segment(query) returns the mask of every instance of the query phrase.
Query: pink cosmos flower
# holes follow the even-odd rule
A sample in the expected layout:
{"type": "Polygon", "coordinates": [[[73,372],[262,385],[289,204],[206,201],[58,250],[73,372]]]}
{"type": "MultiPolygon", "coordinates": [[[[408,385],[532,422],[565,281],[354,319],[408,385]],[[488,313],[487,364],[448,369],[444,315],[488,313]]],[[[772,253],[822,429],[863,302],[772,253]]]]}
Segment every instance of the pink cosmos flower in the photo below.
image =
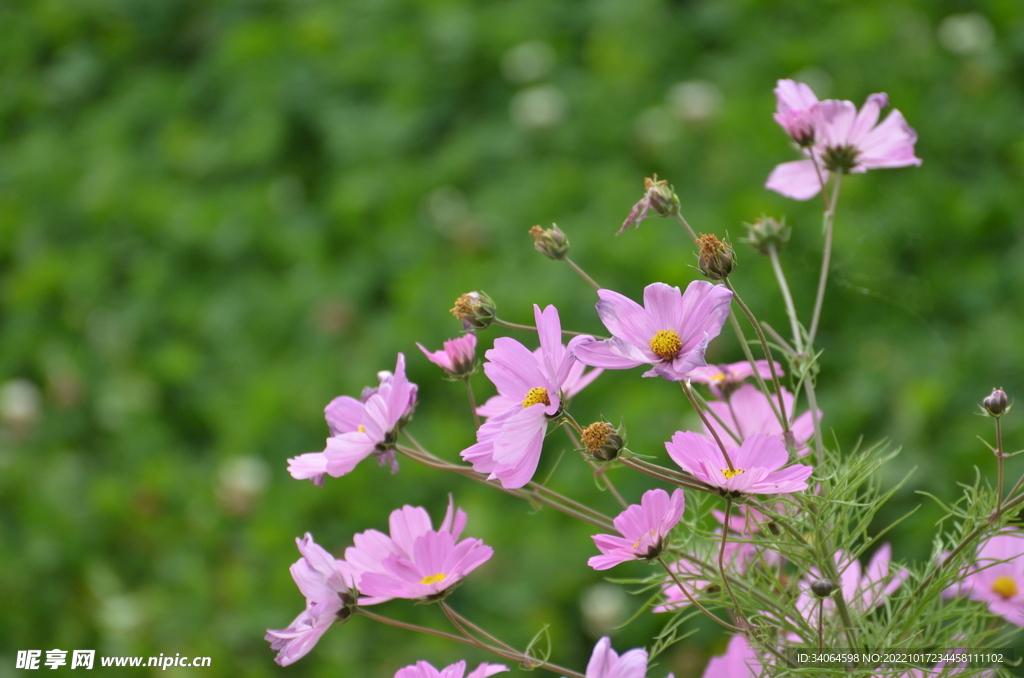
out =
{"type": "MultiPolygon", "coordinates": [[[[574,362],[570,349],[562,345],[560,321],[555,306],[548,306],[543,312],[535,305],[535,316],[540,342],[539,354],[535,354],[517,341],[506,337],[496,339],[493,348],[486,352],[485,373],[509,404],[508,409],[493,415],[477,430],[477,443],[462,451],[461,456],[478,472],[489,474],[490,479],[497,478],[505,488],[520,488],[530,481],[538,465],[548,421],[562,409],[562,390],[574,362]]],[[[581,337],[577,337],[570,344],[571,348],[581,337]]]]}
{"type": "Polygon", "coordinates": [[[411,415],[416,402],[417,386],[406,379],[404,354],[399,353],[394,374],[383,372],[379,374],[380,384],[377,388],[364,390],[362,402],[348,396],[337,397],[324,409],[331,435],[323,452],[302,454],[289,460],[289,471],[295,479],[310,479],[315,485],[322,485],[325,474],[337,477],[347,474],[362,460],[372,455],[378,457],[381,465],[390,463],[393,473],[397,471],[393,448],[397,440],[398,432],[411,415]]]}
{"type": "Polygon", "coordinates": [[[591,557],[587,564],[596,570],[606,570],[622,562],[655,558],[662,552],[665,538],[681,518],[684,508],[684,497],[682,489],[676,489],[670,497],[663,489],[653,489],[644,494],[639,505],[632,505],[618,515],[613,522],[621,536],[601,534],[591,536],[597,547],[604,555],[591,557]]]}
{"type": "Polygon", "coordinates": [[[698,434],[691,432],[677,432],[666,446],[669,455],[682,469],[709,485],[719,488],[727,493],[766,494],[788,493],[807,489],[807,479],[814,470],[811,466],[795,464],[783,469],[788,460],[788,454],[782,442],[776,438],[761,434],[754,434],[747,437],[739,448],[728,449],[733,465],[731,469],[717,444],[698,434]]]}
{"type": "Polygon", "coordinates": [[[816,139],[815,116],[819,101],[808,85],[786,79],[778,81],[775,91],[777,102],[777,111],[774,115],[775,120],[798,145],[804,147],[812,145],[816,139]]]}
{"type": "Polygon", "coordinates": [[[354,536],[354,546],[346,549],[346,560],[353,568],[361,595],[359,605],[378,603],[395,598],[418,599],[444,595],[467,574],[488,560],[494,551],[478,539],[457,540],[466,522],[465,513],[460,509],[453,516],[451,499],[448,510],[439,530],[434,531],[426,511],[422,508],[406,506],[393,512],[390,518],[390,538],[374,529],[354,536]]]}
{"type": "MultiPolygon", "coordinates": [[[[856,559],[852,559],[843,551],[837,552],[834,557],[840,573],[840,587],[847,606],[858,613],[864,613],[884,603],[886,598],[898,589],[910,574],[902,569],[895,573],[890,573],[891,548],[890,544],[883,544],[871,558],[866,569],[862,570],[860,562],[856,559]]],[[[813,628],[817,628],[817,608],[819,599],[811,591],[811,582],[823,576],[816,568],[811,568],[807,580],[803,583],[796,603],[796,607],[813,628]]],[[[834,612],[836,604],[832,598],[825,598],[824,607],[827,611],[834,612]]]]}
{"type": "MultiPolygon", "coordinates": [[[[570,400],[598,377],[604,369],[594,369],[586,370],[587,366],[574,359],[562,386],[562,398],[565,403],[570,400]]],[[[513,397],[499,394],[490,398],[482,405],[477,408],[477,414],[483,417],[489,418],[500,414],[516,406],[521,406],[521,402],[513,397]]],[[[543,360],[542,349],[538,348],[533,353],[538,360],[543,360]]]]}
{"type": "MultiPolygon", "coordinates": [[[[466,662],[463,660],[439,670],[426,661],[418,661],[415,665],[411,665],[401,669],[395,674],[394,678],[463,678],[466,668],[466,662]]],[[[498,673],[510,670],[506,665],[481,663],[476,670],[472,671],[466,678],[487,678],[498,673]]]]}
{"type": "MultiPolygon", "coordinates": [[[[760,389],[750,384],[743,384],[730,395],[728,401],[710,401],[707,406],[725,423],[729,430],[743,440],[753,434],[760,433],[774,437],[785,443],[782,425],[780,424],[770,401],[760,389]]],[[[807,441],[813,436],[814,423],[809,410],[796,418],[791,427],[795,446],[805,454],[807,441]]],[[[731,435],[721,426],[716,418],[709,416],[708,420],[727,447],[736,443],[731,435]]],[[[787,416],[792,416],[795,398],[788,390],[782,387],[782,396],[787,416]]],[[[709,440],[714,441],[710,431],[705,425],[704,430],[709,440]]],[[[823,416],[818,409],[818,420],[823,416]]]]}
{"type": "MultiPolygon", "coordinates": [[[[648,657],[647,651],[641,648],[632,649],[619,656],[611,647],[610,638],[606,636],[601,638],[595,646],[585,671],[585,678],[646,678],[646,672],[648,657]]],[[[670,673],[668,678],[673,678],[670,673]]]]}
{"type": "Polygon", "coordinates": [[[959,594],[987,603],[991,612],[1018,626],[1024,626],[1024,532],[1016,529],[1007,529],[992,537],[979,548],[975,563],[959,586],[959,594]]]}
{"type": "MultiPolygon", "coordinates": [[[[389,517],[390,536],[371,529],[353,536],[354,546],[346,549],[345,559],[351,567],[357,582],[364,573],[374,572],[388,574],[382,563],[393,555],[403,559],[412,559],[416,540],[433,531],[431,519],[425,509],[407,505],[393,511],[389,517]]],[[[462,509],[455,509],[453,500],[450,495],[446,513],[437,531],[451,534],[454,541],[460,537],[468,518],[462,509]]],[[[359,598],[358,604],[363,605],[374,604],[389,600],[394,596],[371,596],[359,598]]]]}
{"type": "MultiPolygon", "coordinates": [[[[717,398],[725,400],[745,379],[754,376],[754,371],[748,360],[736,363],[719,365],[708,365],[694,369],[686,377],[693,382],[708,385],[712,394],[717,398]]],[[[756,360],[757,371],[764,380],[772,379],[771,371],[767,360],[756,360]]],[[[780,365],[776,364],[776,373],[780,377],[784,374],[780,365]]]]}
{"type": "Polygon", "coordinates": [[[446,373],[452,376],[464,376],[472,373],[475,367],[475,352],[477,341],[475,334],[468,333],[460,337],[443,342],[443,350],[430,353],[422,344],[416,343],[418,347],[430,361],[444,369],[446,373]]]}
{"type": "Polygon", "coordinates": [[[775,117],[791,137],[796,131],[809,144],[802,150],[809,159],[782,163],[774,168],[765,187],[795,199],[806,200],[817,194],[832,171],[844,173],[863,173],[870,169],[918,166],[922,163],[914,154],[916,134],[898,110],[893,110],[882,123],[877,124],[880,110],[888,104],[887,94],[871,94],[860,111],[849,101],[827,100],[813,104],[810,99],[813,95],[806,87],[800,88],[798,83],[784,86],[781,80],[777,91],[779,110],[775,117]],[[813,142],[808,142],[807,121],[813,121],[813,142]]]}
{"type": "Polygon", "coordinates": [[[702,676],[704,678],[758,678],[762,673],[763,667],[759,658],[744,636],[736,635],[731,638],[724,655],[713,657],[709,662],[702,676]]]}
{"type": "Polygon", "coordinates": [[[348,608],[354,601],[355,584],[353,571],[350,565],[343,560],[336,559],[324,549],[315,543],[308,532],[302,539],[295,539],[302,557],[289,569],[300,591],[306,598],[306,609],[284,630],[269,630],[265,638],[278,653],[274,661],[283,666],[290,665],[308,653],[334,622],[347,619],[350,613],[348,608]]]}
{"type": "Polygon", "coordinates": [[[709,341],[718,335],[728,315],[732,294],[726,287],[702,281],[693,281],[682,295],[679,289],[659,282],[645,287],[643,307],[617,292],[605,289],[599,290],[598,314],[612,335],[611,339],[598,341],[592,337],[579,337],[573,340],[573,353],[580,362],[597,367],[616,369],[627,369],[644,364],[655,365],[644,377],[661,376],[671,381],[683,380],[694,368],[705,365],[704,354],[709,341]]]}

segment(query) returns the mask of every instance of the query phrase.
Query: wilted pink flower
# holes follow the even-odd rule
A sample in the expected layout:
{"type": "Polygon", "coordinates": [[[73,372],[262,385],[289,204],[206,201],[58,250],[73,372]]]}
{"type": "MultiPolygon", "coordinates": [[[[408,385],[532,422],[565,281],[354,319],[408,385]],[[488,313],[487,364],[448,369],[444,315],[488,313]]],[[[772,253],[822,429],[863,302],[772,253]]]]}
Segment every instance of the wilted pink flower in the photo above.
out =
{"type": "MultiPolygon", "coordinates": [[[[415,665],[411,665],[401,669],[395,674],[394,678],[463,678],[466,668],[466,662],[462,660],[443,669],[439,670],[426,661],[418,661],[415,665]]],[[[510,671],[505,665],[481,663],[476,670],[472,671],[466,678],[486,678],[501,672],[510,671]]]]}
{"type": "MultiPolygon", "coordinates": [[[[371,529],[353,536],[354,546],[346,549],[345,558],[351,567],[357,580],[367,572],[388,573],[381,563],[393,555],[406,559],[412,559],[415,541],[433,530],[432,522],[425,508],[406,505],[393,511],[389,517],[390,536],[371,529]]],[[[446,513],[436,532],[449,532],[455,541],[460,537],[468,518],[462,509],[455,509],[453,500],[450,495],[446,513]]],[[[373,604],[390,600],[392,596],[360,597],[358,603],[362,605],[373,604]]]]}
{"type": "Polygon", "coordinates": [[[379,374],[380,384],[376,389],[364,390],[363,402],[347,396],[336,397],[324,410],[331,434],[324,452],[303,454],[290,459],[288,470],[295,479],[310,479],[315,485],[322,485],[325,474],[337,477],[347,474],[362,460],[372,455],[378,457],[381,465],[390,464],[393,472],[398,471],[393,449],[400,428],[410,417],[416,402],[417,386],[406,379],[404,354],[399,353],[394,374],[383,372],[379,374]]]}
{"type": "Polygon", "coordinates": [[[747,437],[739,448],[729,449],[729,454],[734,466],[730,468],[719,446],[700,435],[690,432],[677,432],[666,446],[669,455],[681,468],[707,484],[729,493],[766,494],[788,493],[807,489],[807,479],[814,470],[811,466],[795,464],[783,469],[788,460],[788,454],[783,443],[776,438],[761,434],[755,434],[747,437]]]}
{"type": "Polygon", "coordinates": [[[617,564],[631,560],[656,558],[662,552],[665,538],[681,518],[684,508],[684,495],[682,489],[676,489],[670,497],[663,489],[651,489],[644,494],[639,505],[631,505],[614,519],[614,525],[621,536],[601,534],[591,536],[597,547],[604,555],[591,557],[587,564],[596,570],[609,569],[617,564]]]}
{"type": "Polygon", "coordinates": [[[302,557],[289,569],[300,591],[306,598],[306,609],[284,630],[269,630],[265,638],[278,653],[275,661],[284,667],[293,663],[308,653],[334,622],[347,619],[350,614],[348,606],[355,602],[355,589],[354,574],[350,565],[343,560],[336,559],[314,542],[310,534],[306,533],[303,539],[295,539],[302,557]]]}
{"type": "Polygon", "coordinates": [[[671,381],[683,380],[694,369],[705,364],[704,354],[709,341],[718,335],[728,315],[732,294],[726,287],[702,281],[693,281],[682,295],[679,289],[659,282],[645,287],[643,307],[617,292],[603,289],[598,291],[597,311],[603,323],[613,335],[612,339],[598,341],[592,337],[579,337],[573,340],[573,351],[579,362],[597,367],[624,370],[644,364],[655,365],[644,377],[661,376],[671,381]]]}
{"type": "Polygon", "coordinates": [[[473,372],[475,365],[475,352],[477,341],[475,334],[468,333],[460,337],[443,342],[443,350],[430,353],[422,344],[416,343],[418,347],[430,361],[444,369],[447,374],[454,376],[464,376],[473,372]]]}
{"type": "MultiPolygon", "coordinates": [[[[772,436],[785,443],[783,428],[775,414],[773,404],[777,405],[774,395],[772,401],[758,388],[750,384],[743,384],[730,395],[728,401],[710,401],[707,406],[725,423],[729,430],[743,440],[753,434],[759,433],[772,436]]],[[[791,427],[795,446],[799,449],[804,447],[813,434],[814,423],[809,410],[796,418],[791,427]]],[[[708,420],[727,447],[735,443],[734,439],[721,425],[715,417],[709,415],[708,420]]],[[[787,416],[792,416],[795,397],[786,389],[782,387],[782,396],[787,416]]],[[[705,425],[705,434],[712,440],[711,434],[705,425]]],[[[819,422],[823,414],[818,410],[819,422]]]]}
{"type": "Polygon", "coordinates": [[[778,80],[775,92],[777,100],[777,111],[774,115],[774,119],[799,146],[809,146],[813,144],[816,138],[815,122],[816,112],[819,102],[810,87],[805,84],[786,79],[778,80]]]}
{"type": "MultiPolygon", "coordinates": [[[[909,575],[908,571],[902,569],[895,573],[890,573],[891,548],[890,544],[883,544],[871,558],[866,569],[862,570],[860,562],[856,559],[852,559],[843,551],[837,552],[834,557],[840,574],[840,586],[844,600],[849,608],[860,613],[864,613],[884,603],[886,598],[899,588],[909,575]]],[[[811,592],[811,582],[822,577],[817,568],[811,568],[806,581],[802,584],[796,605],[802,616],[816,628],[818,598],[811,592]]],[[[824,608],[829,611],[835,611],[835,601],[831,598],[824,598],[824,608]]]]}
{"type": "Polygon", "coordinates": [[[978,550],[976,560],[959,586],[959,592],[973,599],[987,603],[991,612],[1018,626],[1024,626],[1024,532],[1016,529],[1006,529],[988,540],[978,550]]]}
{"type": "Polygon", "coordinates": [[[648,654],[646,650],[639,648],[627,651],[621,657],[612,649],[609,637],[605,636],[601,638],[595,646],[585,672],[585,678],[646,678],[646,673],[648,654]]]}
{"type": "MultiPolygon", "coordinates": [[[[563,402],[570,400],[598,377],[604,369],[593,369],[587,370],[587,366],[577,360],[574,360],[562,385],[563,402]]],[[[476,409],[479,416],[489,418],[498,415],[516,406],[521,406],[521,401],[510,396],[506,396],[499,394],[491,397],[482,405],[476,409]]],[[[534,356],[539,360],[543,360],[542,348],[538,348],[533,351],[534,356]]]]}
{"type": "Polygon", "coordinates": [[[846,173],[863,173],[869,169],[890,168],[921,164],[921,160],[914,155],[915,133],[898,110],[893,110],[881,124],[876,124],[882,107],[889,105],[885,93],[870,95],[859,113],[852,102],[835,100],[820,101],[809,109],[805,108],[813,94],[794,83],[785,87],[794,95],[779,93],[785,81],[781,81],[776,92],[779,97],[779,112],[775,117],[790,135],[806,128],[808,119],[813,119],[813,144],[802,149],[809,159],[782,163],[773,170],[765,187],[795,199],[806,200],[817,194],[831,171],[846,173]],[[783,114],[784,102],[788,112],[783,114]]]}
{"type": "Polygon", "coordinates": [[[562,344],[560,322],[556,307],[548,306],[543,312],[535,305],[535,315],[540,341],[540,354],[535,354],[517,341],[506,337],[495,339],[494,348],[486,352],[485,373],[509,404],[508,409],[493,415],[477,430],[477,443],[461,452],[462,458],[473,465],[474,470],[498,479],[504,488],[519,488],[531,480],[538,465],[548,421],[560,411],[562,406],[562,389],[574,361],[571,351],[562,344]]]}
{"type": "Polygon", "coordinates": [[[346,560],[354,570],[361,596],[359,605],[377,603],[396,598],[419,599],[442,595],[454,586],[466,575],[491,557],[493,550],[478,539],[468,539],[456,542],[466,522],[466,515],[461,509],[453,514],[453,506],[450,500],[448,511],[438,531],[433,531],[427,512],[423,508],[406,506],[393,512],[390,518],[390,537],[372,529],[354,536],[354,546],[346,549],[346,560]]]}
{"type": "MultiPolygon", "coordinates": [[[[749,361],[735,363],[719,365],[708,365],[694,369],[686,377],[693,382],[708,385],[712,393],[716,398],[725,399],[746,379],[754,375],[754,371],[749,361]]],[[[771,379],[772,376],[768,360],[756,360],[757,371],[763,379],[771,379]]],[[[778,376],[783,376],[782,366],[776,364],[775,368],[778,376]]]]}
{"type": "Polygon", "coordinates": [[[761,675],[763,667],[759,658],[744,636],[736,635],[731,638],[724,655],[713,657],[709,662],[703,674],[703,678],[757,678],[761,675]]]}
{"type": "Polygon", "coordinates": [[[658,181],[656,173],[653,178],[645,178],[645,195],[633,208],[616,235],[620,234],[634,223],[638,229],[640,222],[647,217],[649,210],[653,209],[659,214],[663,216],[677,213],[679,209],[679,200],[672,186],[669,185],[667,180],[658,181]]]}

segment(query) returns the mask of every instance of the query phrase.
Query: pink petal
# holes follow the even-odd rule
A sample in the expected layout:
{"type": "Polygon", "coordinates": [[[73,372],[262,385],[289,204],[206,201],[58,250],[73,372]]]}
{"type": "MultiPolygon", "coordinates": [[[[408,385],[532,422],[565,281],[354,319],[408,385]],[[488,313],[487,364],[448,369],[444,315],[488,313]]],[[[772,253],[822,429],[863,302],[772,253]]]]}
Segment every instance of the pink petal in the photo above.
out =
{"type": "Polygon", "coordinates": [[[581,341],[573,347],[573,352],[576,358],[583,364],[606,369],[626,369],[653,362],[650,358],[637,348],[613,336],[612,339],[599,341],[592,338],[588,341],[581,341]]]}
{"type": "Polygon", "coordinates": [[[655,327],[654,321],[649,312],[632,300],[617,292],[601,288],[598,292],[600,300],[597,304],[597,311],[603,323],[613,336],[647,352],[652,337],[660,330],[671,328],[663,327],[655,327]]]}
{"type": "Polygon", "coordinates": [[[882,123],[869,132],[858,146],[859,150],[858,163],[869,169],[911,166],[919,166],[922,161],[915,156],[914,145],[917,138],[916,132],[907,124],[902,114],[897,110],[893,110],[882,123]]]}
{"type": "Polygon", "coordinates": [[[779,164],[774,168],[765,185],[768,189],[797,200],[806,200],[816,196],[821,189],[822,182],[828,182],[828,172],[822,168],[820,180],[812,160],[799,160],[779,164]]]}

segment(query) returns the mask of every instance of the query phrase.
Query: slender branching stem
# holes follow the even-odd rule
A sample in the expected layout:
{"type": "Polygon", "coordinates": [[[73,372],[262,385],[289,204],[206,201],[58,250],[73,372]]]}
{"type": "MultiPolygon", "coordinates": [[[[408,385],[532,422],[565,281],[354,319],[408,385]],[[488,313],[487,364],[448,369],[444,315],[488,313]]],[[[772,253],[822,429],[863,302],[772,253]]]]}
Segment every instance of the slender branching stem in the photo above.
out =
{"type": "Polygon", "coordinates": [[[735,472],[735,467],[728,452],[719,435],[716,429],[712,427],[703,410],[692,394],[692,390],[687,381],[681,381],[680,383],[684,393],[699,416],[707,429],[711,432],[723,455],[730,471],[735,472]]]}
{"type": "Polygon", "coordinates": [[[1004,457],[1001,424],[1001,417],[995,417],[996,439],[997,444],[995,453],[997,458],[997,499],[995,515],[998,517],[1001,513],[1003,498],[1004,472],[1004,457]]]}
{"type": "MultiPolygon", "coordinates": [[[[495,317],[493,321],[494,324],[511,329],[535,332],[539,331],[535,326],[522,324],[514,323],[495,317]]],[[[562,330],[560,334],[567,336],[582,336],[589,333],[578,332],[567,330],[562,330]]]]}
{"type": "Polygon", "coordinates": [[[841,183],[841,174],[836,173],[834,181],[831,199],[824,213],[824,224],[825,238],[822,265],[813,314],[806,344],[808,348],[813,347],[820,318],[823,301],[829,273],[833,236],[834,215],[839,195],[839,190],[841,183]]]}
{"type": "MultiPolygon", "coordinates": [[[[698,392],[690,390],[691,392],[702,408],[713,417],[722,429],[738,444],[742,444],[742,432],[736,432],[728,425],[724,421],[698,392]]],[[[729,408],[734,420],[739,425],[730,403],[729,408]]]]}
{"type": "Polygon", "coordinates": [[[730,322],[737,337],[745,356],[751,367],[755,379],[760,389],[766,396],[767,402],[771,407],[776,418],[781,421],[782,418],[774,400],[770,396],[770,392],[758,368],[756,361],[744,335],[738,319],[734,311],[730,309],[730,322]]]}
{"type": "Polygon", "coordinates": [[[675,218],[686,231],[690,238],[695,242],[699,239],[698,238],[695,232],[678,210],[674,214],[675,218]]]}
{"type": "Polygon", "coordinates": [[[468,375],[463,378],[465,383],[469,402],[475,423],[476,427],[480,429],[481,423],[480,417],[477,412],[477,406],[470,379],[468,375]]]}
{"type": "Polygon", "coordinates": [[[824,645],[824,632],[823,634],[824,621],[823,610],[824,600],[822,597],[818,602],[818,649],[820,653],[823,649],[824,645]]]}
{"type": "Polygon", "coordinates": [[[600,285],[579,266],[568,257],[567,256],[562,259],[590,285],[596,290],[602,289],[600,285]]]}
{"type": "Polygon", "coordinates": [[[618,459],[622,464],[655,478],[679,486],[720,496],[719,490],[711,487],[692,477],[664,467],[641,460],[633,456],[620,456],[618,459]]]}
{"type": "Polygon", "coordinates": [[[819,466],[823,464],[824,460],[824,449],[820,418],[819,417],[820,412],[818,408],[815,389],[812,375],[806,375],[803,381],[804,387],[807,397],[809,409],[813,425],[813,433],[815,449],[815,456],[816,462],[819,466]]]}
{"type": "Polygon", "coordinates": [[[718,556],[718,567],[723,585],[735,608],[737,616],[743,623],[744,627],[749,627],[749,622],[746,618],[736,596],[726,575],[724,560],[732,508],[732,497],[727,494],[725,498],[726,504],[725,515],[723,523],[722,536],[718,556]]]}
{"type": "Polygon", "coordinates": [[[793,334],[793,339],[797,352],[803,352],[803,338],[800,329],[799,321],[788,284],[779,259],[778,252],[773,243],[768,246],[768,254],[785,303],[787,315],[791,325],[791,330],[793,334]]]}
{"type": "Polygon", "coordinates": [[[746,316],[761,343],[763,351],[769,364],[769,369],[775,389],[778,402],[779,414],[779,419],[784,431],[785,439],[789,439],[789,421],[786,413],[783,396],[777,371],[770,347],[758,322],[749,308],[738,294],[727,277],[723,282],[728,289],[733,292],[733,298],[746,316]]]}
{"type": "Polygon", "coordinates": [[[664,560],[660,555],[657,559],[662,566],[689,602],[714,621],[733,632],[738,633],[743,633],[743,629],[727,622],[714,614],[708,610],[693,597],[689,591],[683,584],[676,574],[664,560]]]}

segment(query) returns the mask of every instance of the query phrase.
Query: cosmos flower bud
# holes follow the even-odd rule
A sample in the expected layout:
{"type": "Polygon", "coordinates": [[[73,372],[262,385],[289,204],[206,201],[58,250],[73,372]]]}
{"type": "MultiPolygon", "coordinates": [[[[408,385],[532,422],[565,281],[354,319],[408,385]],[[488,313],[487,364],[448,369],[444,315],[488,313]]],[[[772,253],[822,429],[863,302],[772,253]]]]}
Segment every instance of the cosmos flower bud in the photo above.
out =
{"type": "Polygon", "coordinates": [[[991,394],[982,400],[982,407],[988,416],[999,417],[1008,412],[1011,407],[1006,393],[1001,389],[994,389],[991,394]]]}
{"type": "Polygon", "coordinates": [[[705,276],[713,280],[722,280],[728,277],[734,269],[736,261],[734,252],[728,244],[721,241],[713,234],[701,234],[697,241],[700,248],[698,256],[698,268],[705,276]]]}
{"type": "Polygon", "coordinates": [[[537,225],[531,227],[530,233],[534,240],[535,245],[535,249],[551,259],[556,260],[564,259],[569,250],[569,242],[567,236],[554,223],[551,229],[545,229],[537,225]]]}
{"type": "Polygon", "coordinates": [[[616,458],[625,446],[625,432],[616,429],[606,422],[596,422],[584,429],[581,437],[587,453],[599,461],[610,461],[616,458]]]}
{"type": "Polygon", "coordinates": [[[782,250],[789,241],[791,230],[786,224],[784,217],[781,222],[769,217],[763,216],[751,224],[745,224],[748,230],[747,237],[745,241],[761,254],[768,255],[773,248],[777,252],[782,250]]]}
{"type": "Polygon", "coordinates": [[[455,305],[450,311],[455,317],[462,321],[464,330],[480,330],[485,329],[494,321],[496,314],[496,307],[492,299],[483,292],[475,291],[461,295],[456,301],[455,305]]]}
{"type": "Polygon", "coordinates": [[[639,226],[640,222],[644,220],[651,209],[663,216],[679,214],[680,202],[673,188],[666,180],[658,181],[656,173],[653,178],[645,178],[645,195],[633,208],[616,235],[620,234],[631,225],[639,226]]]}
{"type": "Polygon", "coordinates": [[[832,580],[822,578],[814,580],[811,584],[811,590],[818,598],[826,598],[832,593],[834,586],[832,580]]]}

